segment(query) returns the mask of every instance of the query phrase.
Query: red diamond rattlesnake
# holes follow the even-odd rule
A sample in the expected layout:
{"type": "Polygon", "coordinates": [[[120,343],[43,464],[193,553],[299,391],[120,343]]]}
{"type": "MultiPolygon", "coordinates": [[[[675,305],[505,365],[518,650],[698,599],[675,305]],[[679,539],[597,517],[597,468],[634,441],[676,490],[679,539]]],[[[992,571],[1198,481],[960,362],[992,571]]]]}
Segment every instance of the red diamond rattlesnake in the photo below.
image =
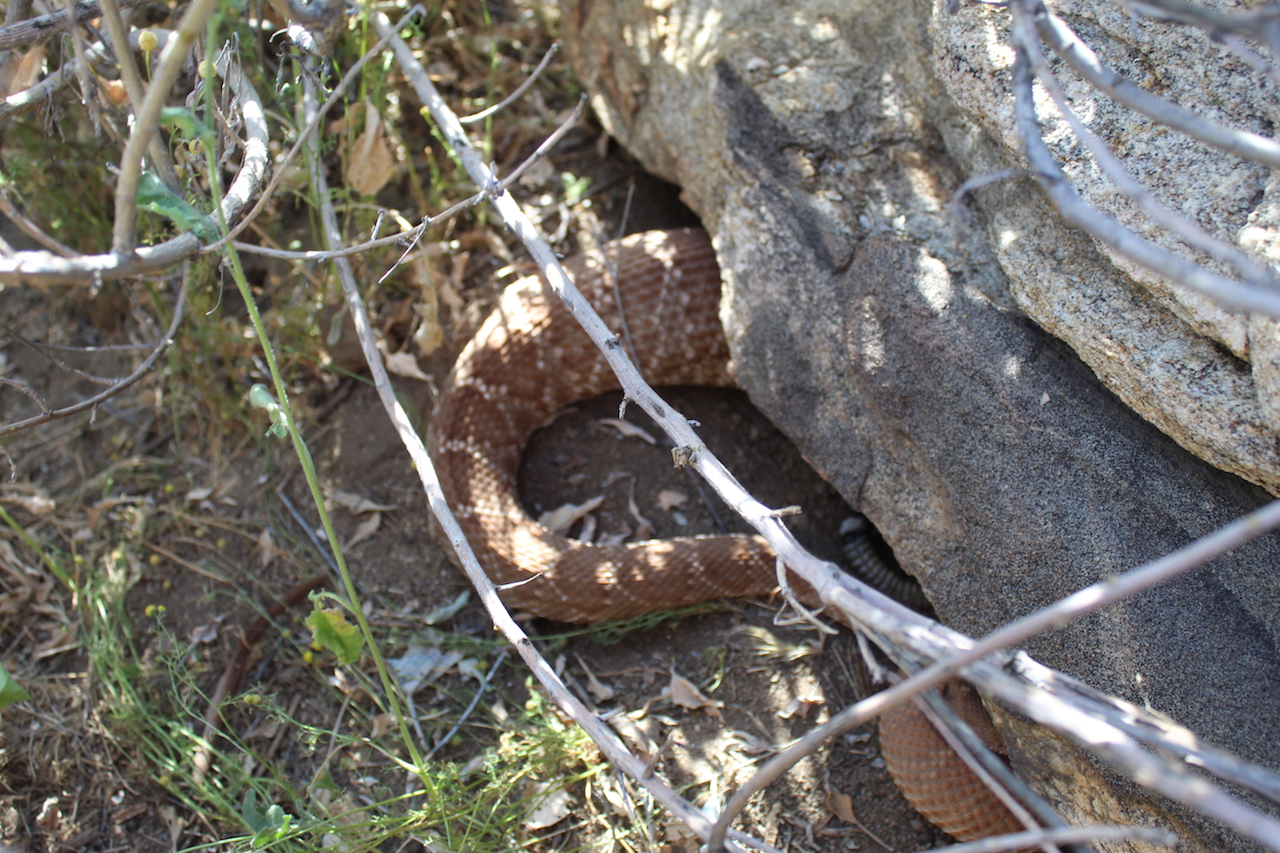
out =
{"type": "MultiPolygon", "coordinates": [[[[509,607],[560,621],[591,622],[618,619],[718,598],[765,595],[775,590],[774,557],[762,538],[743,535],[693,537],[610,546],[588,545],[553,534],[529,519],[516,498],[516,476],[522,451],[530,435],[562,407],[619,388],[615,376],[562,303],[534,276],[507,287],[490,317],[464,349],[444,387],[431,421],[429,444],[446,495],[482,566],[497,585],[528,581],[504,590],[502,597],[509,607]]],[[[701,229],[641,233],[620,242],[610,253],[638,367],[652,385],[729,385],[728,350],[718,318],[720,277],[710,240],[701,229]]],[[[967,840],[1022,828],[1002,804],[984,787],[913,706],[908,706],[881,719],[882,750],[892,774],[912,805],[953,836],[967,840]]],[[[613,330],[621,328],[612,283],[600,258],[581,256],[564,264],[574,282],[613,330]]],[[[988,738],[999,738],[975,693],[963,683],[952,683],[948,700],[988,738]]]]}

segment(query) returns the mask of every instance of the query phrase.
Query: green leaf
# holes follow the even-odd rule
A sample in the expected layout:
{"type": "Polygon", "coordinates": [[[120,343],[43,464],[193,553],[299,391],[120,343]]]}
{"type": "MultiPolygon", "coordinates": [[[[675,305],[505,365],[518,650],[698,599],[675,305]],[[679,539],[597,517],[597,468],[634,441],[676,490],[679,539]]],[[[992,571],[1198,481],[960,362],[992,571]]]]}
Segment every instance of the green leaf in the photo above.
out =
{"type": "Polygon", "coordinates": [[[218,232],[204,215],[186,200],[169,189],[154,172],[145,171],[140,178],[137,194],[137,203],[139,208],[160,216],[172,222],[183,232],[194,232],[202,241],[211,242],[219,238],[218,232]]]}
{"type": "Polygon", "coordinates": [[[248,828],[256,833],[268,827],[267,817],[258,804],[256,791],[250,788],[246,793],[241,809],[241,819],[248,828]]]}
{"type": "Polygon", "coordinates": [[[264,847],[288,834],[293,816],[286,813],[280,805],[272,804],[267,810],[265,816],[265,826],[256,832],[252,840],[253,845],[257,847],[264,847]]]}
{"type": "Polygon", "coordinates": [[[265,385],[258,383],[252,386],[249,393],[249,401],[252,406],[267,410],[272,420],[272,425],[267,431],[268,436],[283,438],[288,437],[288,421],[282,408],[265,385]]]}
{"type": "Polygon", "coordinates": [[[215,137],[213,131],[199,118],[191,111],[183,107],[166,107],[161,110],[160,119],[161,124],[179,131],[185,139],[199,139],[211,143],[215,137]]]}
{"type": "Polygon", "coordinates": [[[278,840],[288,834],[292,825],[293,816],[289,814],[278,804],[271,804],[264,812],[258,805],[256,792],[251,788],[246,795],[241,808],[241,817],[245,824],[253,833],[252,843],[254,847],[264,847],[278,840]]]}
{"type": "Polygon", "coordinates": [[[351,664],[359,658],[363,645],[363,639],[357,627],[348,622],[343,611],[336,609],[322,609],[317,607],[306,619],[306,624],[312,629],[314,641],[335,654],[341,664],[351,664]]]}
{"type": "Polygon", "coordinates": [[[4,668],[0,665],[0,710],[16,702],[26,701],[30,695],[17,681],[13,680],[4,668]]]}
{"type": "Polygon", "coordinates": [[[575,204],[587,196],[591,183],[591,177],[578,177],[570,173],[562,173],[561,178],[565,203],[570,205],[575,204]]]}

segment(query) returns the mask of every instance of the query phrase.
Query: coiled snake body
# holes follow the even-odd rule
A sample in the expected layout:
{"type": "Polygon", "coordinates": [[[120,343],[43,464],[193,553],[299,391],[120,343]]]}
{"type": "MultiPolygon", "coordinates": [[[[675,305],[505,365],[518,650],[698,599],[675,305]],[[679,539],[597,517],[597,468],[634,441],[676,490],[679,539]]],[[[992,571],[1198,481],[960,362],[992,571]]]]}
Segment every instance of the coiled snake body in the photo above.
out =
{"type": "MultiPolygon", "coordinates": [[[[490,317],[464,349],[445,384],[431,420],[429,442],[444,491],[484,569],[497,585],[512,585],[501,594],[510,607],[560,621],[589,622],[618,619],[718,598],[763,595],[775,590],[774,556],[760,536],[732,535],[655,540],[612,546],[591,545],[557,536],[529,519],[515,496],[520,455],[531,434],[564,406],[619,388],[612,371],[562,303],[540,279],[530,277],[506,288],[490,317]]],[[[617,300],[621,300],[637,365],[651,384],[730,386],[728,351],[718,317],[720,277],[710,240],[699,228],[637,234],[606,249],[616,275],[617,296],[602,259],[582,255],[565,263],[566,270],[612,330],[620,330],[617,300]]],[[[947,832],[964,841],[1021,827],[914,708],[909,706],[881,720],[882,747],[890,770],[911,804],[947,832]]],[[[980,717],[995,734],[975,692],[957,683],[948,698],[967,717],[980,717]]]]}

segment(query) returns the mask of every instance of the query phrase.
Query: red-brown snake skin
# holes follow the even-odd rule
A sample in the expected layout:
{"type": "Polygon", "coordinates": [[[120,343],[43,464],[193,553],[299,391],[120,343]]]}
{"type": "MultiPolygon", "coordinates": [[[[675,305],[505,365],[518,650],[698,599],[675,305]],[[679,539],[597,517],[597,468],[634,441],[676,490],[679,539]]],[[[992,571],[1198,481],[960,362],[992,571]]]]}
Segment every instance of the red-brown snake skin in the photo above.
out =
{"type": "MultiPolygon", "coordinates": [[[[744,535],[693,537],[610,546],[590,545],[555,535],[531,520],[517,501],[516,479],[521,453],[532,433],[565,406],[620,387],[591,340],[541,279],[529,277],[506,289],[490,317],[466,346],[444,386],[430,424],[429,443],[445,493],[483,568],[498,586],[528,580],[501,593],[507,606],[555,620],[580,623],[614,620],[718,598],[765,595],[775,590],[774,556],[762,538],[744,535]]],[[[700,228],[638,234],[605,248],[617,274],[617,284],[639,368],[650,384],[731,386],[727,347],[718,318],[720,275],[710,240],[700,228]]],[[[970,840],[1022,828],[946,744],[920,713],[910,706],[881,720],[882,750],[891,773],[911,805],[958,840],[970,840]]],[[[580,256],[565,263],[565,269],[612,330],[621,330],[612,282],[599,258],[580,256]]],[[[960,684],[949,689],[965,719],[976,718],[994,735],[989,719],[973,690],[960,684]]]]}

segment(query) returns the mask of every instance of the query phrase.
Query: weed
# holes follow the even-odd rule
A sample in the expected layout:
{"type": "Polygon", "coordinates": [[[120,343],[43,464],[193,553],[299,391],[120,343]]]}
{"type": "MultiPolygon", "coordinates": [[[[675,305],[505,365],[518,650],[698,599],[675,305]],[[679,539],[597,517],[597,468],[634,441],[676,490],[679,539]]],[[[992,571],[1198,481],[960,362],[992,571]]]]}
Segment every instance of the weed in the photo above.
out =
{"type": "MultiPolygon", "coordinates": [[[[0,632],[13,655],[0,675],[5,764],[7,789],[1,803],[54,844],[73,845],[87,831],[74,815],[105,815],[102,846],[289,850],[370,850],[405,838],[475,852],[546,844],[616,843],[631,833],[608,809],[552,822],[562,796],[592,804],[619,790],[592,745],[520,678],[511,698],[478,677],[500,681],[500,643],[462,628],[429,633],[359,586],[333,548],[341,589],[327,594],[308,627],[294,611],[263,604],[316,571],[319,551],[283,516],[276,496],[301,471],[314,501],[310,516],[326,519],[325,488],[307,449],[327,427],[299,418],[310,395],[336,386],[320,317],[329,289],[325,270],[306,263],[262,260],[230,253],[224,264],[192,263],[187,318],[158,372],[89,416],[56,424],[6,447],[49,508],[0,509],[0,557],[12,580],[5,592],[24,609],[0,610],[0,632]],[[457,656],[457,662],[410,695],[383,660],[411,642],[426,642],[457,656]],[[244,651],[244,689],[218,691],[229,660],[244,651]],[[251,395],[271,412],[272,437],[248,404],[251,395]],[[292,444],[296,461],[281,457],[278,437],[292,444]],[[254,622],[263,625],[255,643],[244,642],[254,622]]],[[[51,136],[38,123],[17,121],[6,131],[3,187],[43,227],[81,252],[102,252],[111,229],[112,178],[99,164],[120,159],[93,136],[89,120],[72,111],[51,136]]],[[[445,3],[417,26],[425,48],[439,51],[442,85],[464,112],[478,111],[515,86],[550,43],[537,10],[445,3]]],[[[440,210],[471,191],[414,113],[406,113],[390,64],[370,63],[351,106],[371,103],[381,112],[405,169],[378,200],[404,220],[440,210]]],[[[153,341],[172,316],[171,279],[156,278],[69,297],[23,293],[37,308],[29,325],[50,341],[153,341]],[[80,298],[85,322],[72,322],[80,298]]],[[[192,210],[207,211],[232,151],[218,149],[208,131],[221,129],[209,100],[170,115],[182,193],[154,186],[140,235],[144,244],[192,226],[192,210]]],[[[486,150],[504,168],[517,161],[548,134],[577,87],[560,64],[542,78],[541,95],[478,124],[486,150]]],[[[289,117],[293,82],[277,86],[277,57],[239,15],[227,15],[217,39],[237,31],[245,72],[268,98],[282,135],[296,132],[289,117]]],[[[396,305],[425,291],[430,276],[460,287],[467,265],[442,254],[385,286],[370,285],[366,297],[388,331],[396,305]]],[[[255,226],[262,245],[311,246],[308,190],[297,182],[255,226]]],[[[447,224],[433,239],[475,251],[502,243],[479,209],[447,224]]],[[[369,232],[379,211],[343,188],[344,226],[352,236],[369,232]]],[[[340,68],[372,42],[359,18],[339,45],[333,62],[340,68]]],[[[364,123],[345,120],[326,159],[346,158],[364,123]]],[[[356,259],[374,280],[401,252],[397,247],[356,259]]],[[[584,177],[552,186],[550,194],[577,198],[588,186],[584,177]]],[[[341,542],[334,525],[324,520],[324,539],[341,542]]]]}

